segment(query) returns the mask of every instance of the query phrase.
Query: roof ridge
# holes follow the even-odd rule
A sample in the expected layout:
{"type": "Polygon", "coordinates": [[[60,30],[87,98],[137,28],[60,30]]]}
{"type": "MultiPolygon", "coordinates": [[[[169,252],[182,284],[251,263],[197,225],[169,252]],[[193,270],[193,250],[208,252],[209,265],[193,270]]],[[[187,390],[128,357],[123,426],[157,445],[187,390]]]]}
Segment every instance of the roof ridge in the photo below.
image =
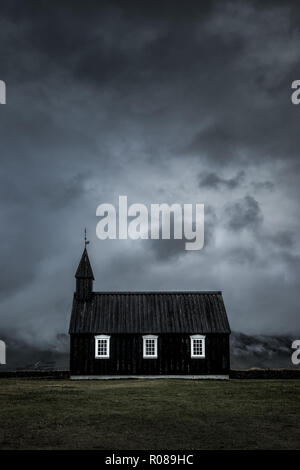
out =
{"type": "Polygon", "coordinates": [[[222,294],[222,291],[219,290],[215,291],[210,290],[208,291],[197,291],[193,290],[187,291],[178,291],[174,290],[176,291],[95,291],[92,293],[97,294],[112,294],[110,295],[117,294],[130,294],[134,295],[139,294],[147,294],[151,295],[156,294],[166,295],[175,294],[222,294]]]}

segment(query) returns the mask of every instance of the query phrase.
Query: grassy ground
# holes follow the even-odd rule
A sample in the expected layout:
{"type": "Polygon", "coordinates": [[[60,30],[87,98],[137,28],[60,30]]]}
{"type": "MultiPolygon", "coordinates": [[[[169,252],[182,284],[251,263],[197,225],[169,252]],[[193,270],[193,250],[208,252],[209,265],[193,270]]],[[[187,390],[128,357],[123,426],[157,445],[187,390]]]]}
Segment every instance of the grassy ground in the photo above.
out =
{"type": "Polygon", "coordinates": [[[0,379],[0,449],[103,449],[107,450],[154,449],[170,450],[185,449],[300,449],[300,381],[265,380],[199,381],[173,380],[85,381],[74,382],[59,380],[0,379]]]}

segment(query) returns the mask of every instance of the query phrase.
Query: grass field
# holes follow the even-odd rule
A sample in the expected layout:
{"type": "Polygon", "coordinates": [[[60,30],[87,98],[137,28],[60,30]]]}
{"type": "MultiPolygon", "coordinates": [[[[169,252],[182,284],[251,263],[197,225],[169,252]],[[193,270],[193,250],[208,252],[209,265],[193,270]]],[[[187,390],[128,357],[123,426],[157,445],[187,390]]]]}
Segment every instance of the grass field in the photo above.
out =
{"type": "Polygon", "coordinates": [[[300,380],[242,380],[220,381],[157,380],[85,381],[76,382],[57,380],[0,379],[0,449],[103,449],[107,450],[156,449],[168,450],[187,449],[300,449],[300,380]]]}

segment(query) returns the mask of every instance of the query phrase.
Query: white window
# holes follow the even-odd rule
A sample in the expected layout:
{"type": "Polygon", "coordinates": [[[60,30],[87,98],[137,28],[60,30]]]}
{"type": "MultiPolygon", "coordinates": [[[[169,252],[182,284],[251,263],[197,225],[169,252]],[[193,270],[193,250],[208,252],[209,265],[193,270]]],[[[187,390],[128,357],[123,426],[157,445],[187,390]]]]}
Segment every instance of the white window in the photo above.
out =
{"type": "Polygon", "coordinates": [[[191,339],[191,357],[194,358],[205,358],[205,336],[201,335],[194,335],[190,337],[191,339]]]}
{"type": "Polygon", "coordinates": [[[144,336],[143,337],[143,358],[157,358],[157,338],[159,337],[152,335],[146,335],[144,336]]]}
{"type": "Polygon", "coordinates": [[[95,358],[109,358],[110,356],[110,336],[104,335],[97,335],[99,336],[95,336],[95,358]]]}

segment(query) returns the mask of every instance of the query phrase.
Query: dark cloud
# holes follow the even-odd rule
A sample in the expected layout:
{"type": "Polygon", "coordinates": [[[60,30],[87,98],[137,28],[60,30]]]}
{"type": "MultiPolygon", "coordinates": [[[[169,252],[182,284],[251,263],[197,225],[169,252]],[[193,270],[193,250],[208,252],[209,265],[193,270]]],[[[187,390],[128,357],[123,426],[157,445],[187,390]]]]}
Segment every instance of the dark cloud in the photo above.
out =
{"type": "Polygon", "coordinates": [[[293,368],[290,358],[291,356],[291,345],[293,341],[293,336],[271,336],[263,335],[251,336],[234,332],[231,336],[231,364],[232,368],[293,368]]]}
{"type": "Polygon", "coordinates": [[[283,230],[276,233],[271,237],[273,242],[281,247],[287,248],[289,249],[293,247],[295,243],[295,236],[291,231],[285,230],[283,230]]]}
{"type": "Polygon", "coordinates": [[[255,190],[265,190],[272,191],[274,188],[274,183],[273,183],[270,181],[259,181],[257,182],[253,182],[252,184],[255,190]]]}
{"type": "Polygon", "coordinates": [[[214,189],[222,188],[226,188],[230,190],[237,188],[244,181],[245,177],[245,171],[240,171],[233,177],[228,179],[220,177],[217,173],[213,172],[207,174],[200,177],[200,181],[199,183],[200,187],[206,187],[214,189]]]}
{"type": "Polygon", "coordinates": [[[206,84],[206,96],[201,104],[205,108],[206,116],[182,150],[187,154],[213,161],[219,166],[224,162],[237,162],[247,165],[250,161],[274,159],[297,159],[297,149],[299,145],[299,137],[296,130],[297,111],[290,103],[291,81],[300,73],[296,49],[299,39],[296,26],[291,22],[289,6],[269,5],[261,6],[259,16],[256,8],[252,2],[242,5],[232,3],[221,3],[207,22],[204,34],[214,35],[214,45],[220,41],[218,53],[209,62],[208,69],[212,84],[206,84]],[[221,59],[221,55],[230,45],[232,54],[221,59]],[[274,134],[274,129],[279,129],[282,131],[274,134]],[[286,44],[290,44],[290,50],[286,49],[286,44]]]}
{"type": "Polygon", "coordinates": [[[250,246],[248,247],[236,247],[228,252],[227,257],[230,261],[232,264],[237,263],[246,266],[252,264],[257,258],[257,251],[256,251],[254,246],[250,246]]]}
{"type": "MultiPolygon", "coordinates": [[[[184,230],[184,219],[182,226],[182,239],[174,239],[174,217],[171,213],[170,222],[170,231],[171,239],[162,239],[162,229],[160,225],[158,241],[153,239],[149,240],[152,251],[158,262],[164,263],[168,261],[172,262],[178,260],[179,257],[183,258],[187,258],[191,252],[186,251],[185,245],[188,240],[185,239],[184,230]]],[[[217,217],[215,211],[211,206],[207,205],[204,209],[204,245],[203,250],[211,249],[215,242],[215,226],[217,222],[217,217]]],[[[193,222],[192,227],[194,233],[197,229],[196,224],[193,222]]],[[[151,234],[149,232],[149,238],[151,238],[151,234]]]]}
{"type": "Polygon", "coordinates": [[[246,228],[255,229],[261,224],[263,217],[258,203],[253,196],[246,195],[243,199],[236,202],[226,208],[226,214],[228,218],[227,224],[230,229],[234,231],[238,231],[246,228]]]}
{"type": "Polygon", "coordinates": [[[158,261],[165,262],[168,260],[176,258],[185,255],[185,239],[174,239],[166,240],[160,239],[162,240],[151,240],[151,247],[156,256],[158,261]]]}

